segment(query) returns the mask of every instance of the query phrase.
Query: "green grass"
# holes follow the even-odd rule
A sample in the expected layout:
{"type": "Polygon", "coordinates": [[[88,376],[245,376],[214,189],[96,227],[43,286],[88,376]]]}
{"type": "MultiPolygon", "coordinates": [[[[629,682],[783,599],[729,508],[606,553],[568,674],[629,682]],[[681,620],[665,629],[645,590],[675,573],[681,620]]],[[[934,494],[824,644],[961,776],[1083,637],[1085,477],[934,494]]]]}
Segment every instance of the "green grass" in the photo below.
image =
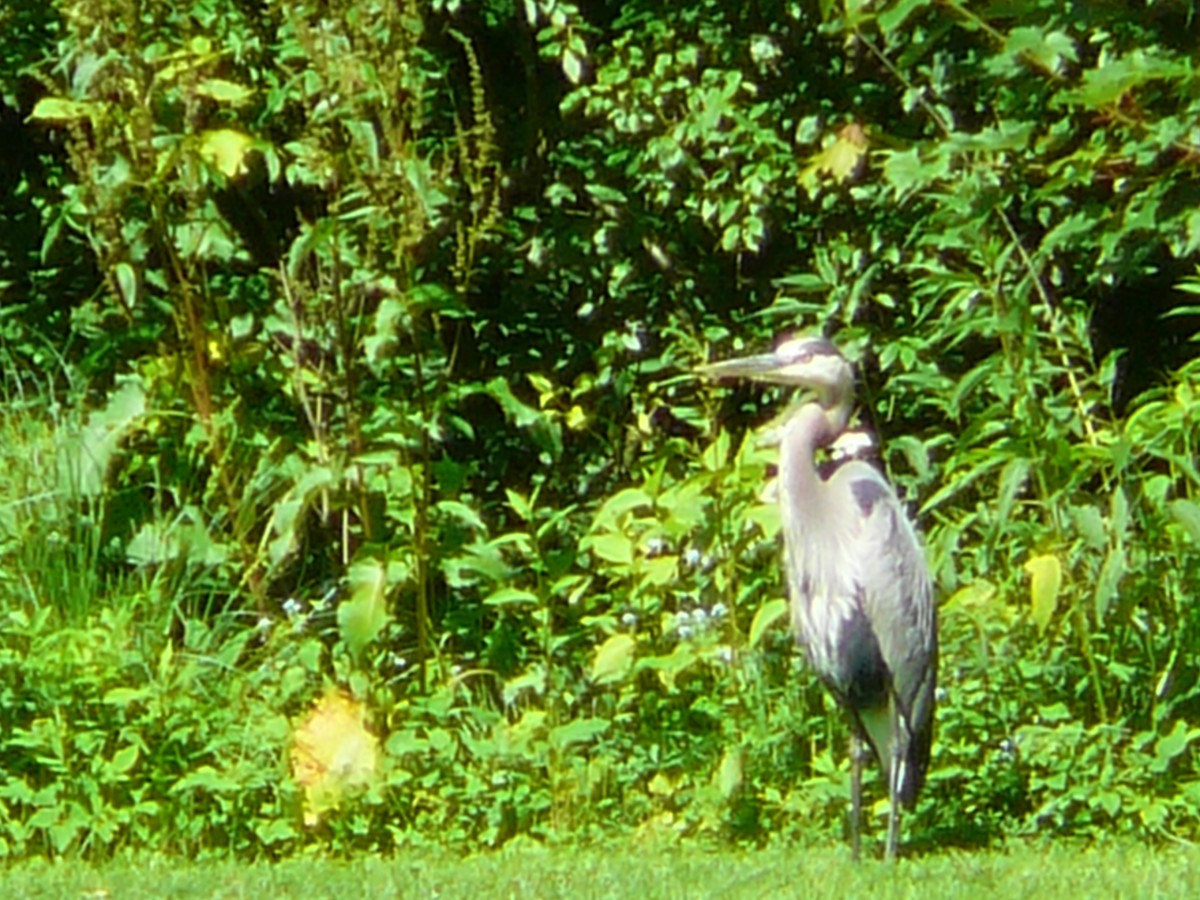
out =
{"type": "Polygon", "coordinates": [[[1157,849],[1123,843],[1100,847],[1067,843],[1042,846],[1015,845],[1000,851],[935,853],[892,866],[874,860],[852,866],[844,849],[775,849],[759,852],[714,852],[650,849],[634,844],[584,851],[543,849],[531,846],[464,858],[442,853],[405,852],[393,858],[351,860],[297,859],[274,864],[227,861],[191,862],[161,857],[135,858],[93,867],[79,862],[28,862],[0,871],[0,896],[86,898],[101,900],[148,897],[277,898],[431,897],[454,898],[651,898],[900,897],[944,898],[1023,897],[1057,900],[1085,897],[1200,897],[1200,851],[1176,847],[1157,849]]]}

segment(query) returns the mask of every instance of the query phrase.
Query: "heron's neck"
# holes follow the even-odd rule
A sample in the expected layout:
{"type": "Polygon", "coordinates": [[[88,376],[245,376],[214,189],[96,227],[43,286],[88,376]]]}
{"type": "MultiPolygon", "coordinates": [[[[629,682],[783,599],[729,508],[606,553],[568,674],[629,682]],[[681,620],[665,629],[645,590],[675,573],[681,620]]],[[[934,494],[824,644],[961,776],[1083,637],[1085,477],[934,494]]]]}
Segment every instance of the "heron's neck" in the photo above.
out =
{"type": "Polygon", "coordinates": [[[845,430],[849,420],[850,408],[849,403],[837,403],[829,407],[818,403],[810,403],[803,406],[787,424],[780,447],[780,477],[788,494],[802,501],[816,501],[818,494],[819,477],[815,456],[817,450],[829,445],[845,430]]]}

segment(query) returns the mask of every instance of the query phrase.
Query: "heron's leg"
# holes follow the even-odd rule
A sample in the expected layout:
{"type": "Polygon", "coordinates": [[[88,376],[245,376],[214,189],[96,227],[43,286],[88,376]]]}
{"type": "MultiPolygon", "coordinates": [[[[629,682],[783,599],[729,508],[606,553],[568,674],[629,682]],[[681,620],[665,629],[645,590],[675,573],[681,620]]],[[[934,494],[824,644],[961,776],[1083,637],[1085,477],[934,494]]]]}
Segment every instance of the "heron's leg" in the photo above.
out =
{"type": "Polygon", "coordinates": [[[886,858],[890,861],[897,857],[899,840],[900,810],[900,789],[905,777],[905,759],[904,742],[899,733],[900,729],[896,728],[892,742],[892,758],[889,770],[888,788],[889,796],[889,815],[886,851],[886,858]]]}
{"type": "Polygon", "coordinates": [[[860,856],[861,809],[862,791],[862,770],[864,751],[863,742],[857,734],[852,733],[850,739],[851,786],[850,835],[852,859],[857,861],[860,856]]]}

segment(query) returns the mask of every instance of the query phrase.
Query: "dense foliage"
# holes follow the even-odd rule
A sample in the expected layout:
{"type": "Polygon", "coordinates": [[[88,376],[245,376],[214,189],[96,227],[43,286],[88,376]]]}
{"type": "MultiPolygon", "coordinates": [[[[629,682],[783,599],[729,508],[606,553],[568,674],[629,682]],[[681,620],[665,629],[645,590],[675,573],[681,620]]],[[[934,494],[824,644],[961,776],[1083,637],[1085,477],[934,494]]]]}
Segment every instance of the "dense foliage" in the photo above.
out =
{"type": "Polygon", "coordinates": [[[785,837],[826,841],[840,830],[846,795],[845,729],[785,634],[775,511],[761,496],[772,458],[754,437],[780,395],[699,383],[691,369],[799,327],[831,336],[860,362],[863,415],[882,433],[890,472],[921,526],[941,601],[941,702],[931,781],[909,829],[913,841],[976,843],[1037,832],[1196,838],[1200,824],[1193,723],[1200,711],[1198,396],[1192,261],[1200,247],[1200,96],[1190,1],[970,4],[947,0],[691,3],[444,0],[159,4],[60,0],[6,7],[0,69],[3,428],[0,853],[106,853],[123,846],[281,854],[307,844],[373,849],[429,841],[495,846],[519,834],[562,839],[631,828],[750,841],[785,837]],[[372,771],[314,812],[288,758],[301,718],[334,687],[361,706],[382,750],[363,737],[341,762],[372,771]]]}

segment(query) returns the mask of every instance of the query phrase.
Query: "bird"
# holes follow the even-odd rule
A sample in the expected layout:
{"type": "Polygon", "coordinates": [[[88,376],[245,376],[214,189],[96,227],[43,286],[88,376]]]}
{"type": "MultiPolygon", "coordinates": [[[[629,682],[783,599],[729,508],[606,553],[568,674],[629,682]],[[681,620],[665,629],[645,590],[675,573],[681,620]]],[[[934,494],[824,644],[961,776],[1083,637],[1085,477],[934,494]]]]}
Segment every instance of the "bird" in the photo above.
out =
{"type": "Polygon", "coordinates": [[[780,447],[775,496],[781,511],[785,569],[793,630],[813,669],[848,717],[850,728],[851,797],[850,824],[851,856],[860,858],[862,765],[872,753],[881,767],[890,802],[885,858],[897,858],[901,807],[912,808],[922,788],[930,762],[935,713],[938,648],[936,611],[931,580],[921,545],[896,493],[880,469],[869,461],[875,442],[848,428],[854,404],[854,369],[845,356],[826,338],[801,336],[784,339],[769,353],[708,364],[698,371],[707,378],[737,378],[803,388],[802,400],[777,420],[770,439],[780,447]]]}

